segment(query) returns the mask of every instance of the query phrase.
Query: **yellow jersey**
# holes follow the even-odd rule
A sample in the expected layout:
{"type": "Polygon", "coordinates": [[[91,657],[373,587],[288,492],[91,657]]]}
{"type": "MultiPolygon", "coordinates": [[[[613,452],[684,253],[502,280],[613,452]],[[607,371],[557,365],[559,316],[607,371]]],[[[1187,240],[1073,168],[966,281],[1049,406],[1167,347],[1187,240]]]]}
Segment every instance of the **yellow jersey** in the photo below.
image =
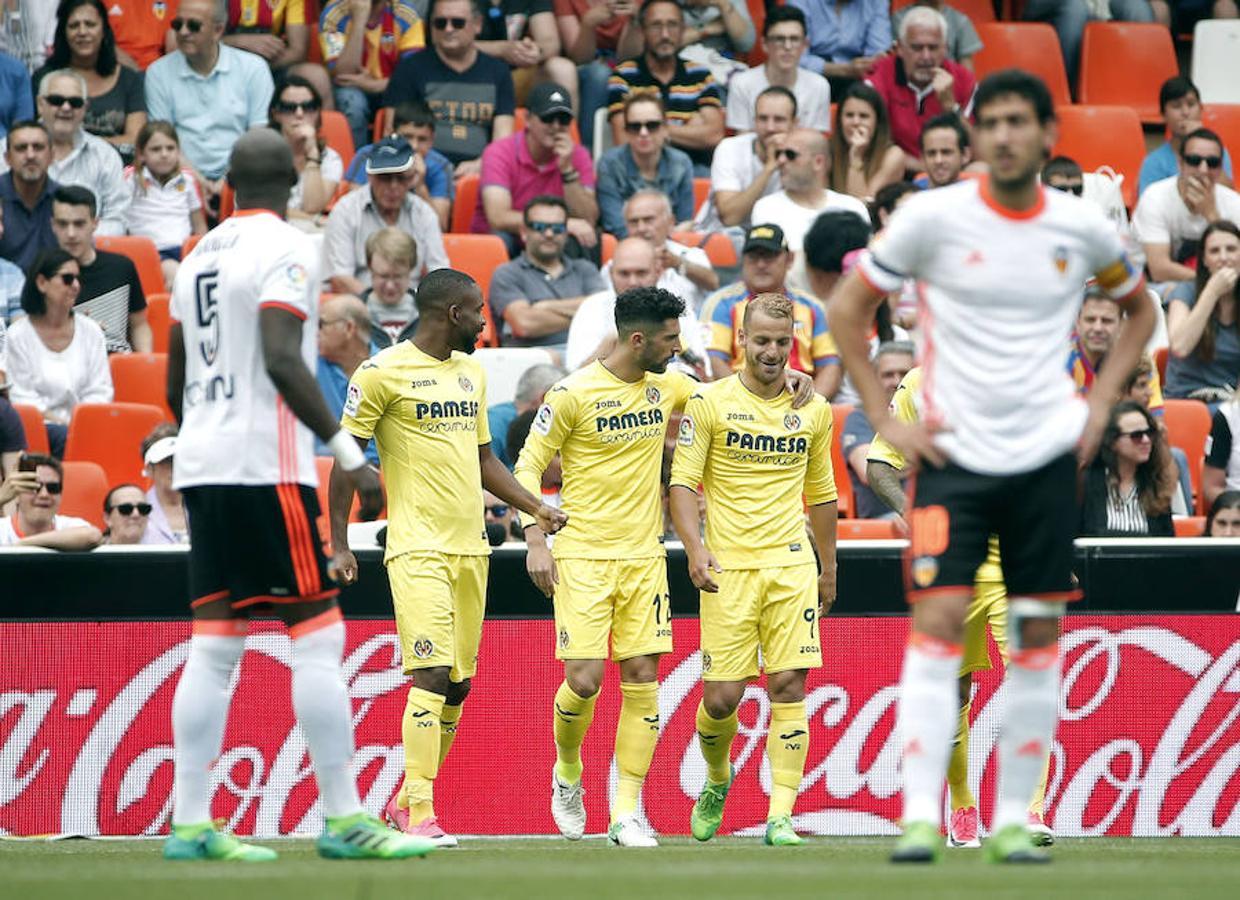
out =
{"type": "Polygon", "coordinates": [[[556,453],[560,453],[563,478],[560,507],[568,516],[568,523],[554,538],[553,555],[557,558],[599,559],[634,559],[665,555],[661,540],[663,526],[660,481],[667,422],[673,412],[681,410],[698,383],[680,372],[646,373],[639,382],[625,382],[613,374],[598,360],[564,378],[547,392],[516,463],[515,477],[528,491],[539,494],[542,474],[556,453]]]}
{"type": "Polygon", "coordinates": [[[389,516],[385,563],[405,553],[433,551],[466,556],[490,555],[484,526],[479,447],[490,443],[486,406],[485,375],[481,365],[464,353],[454,352],[444,361],[423,353],[410,341],[402,341],[362,363],[349,382],[341,422],[342,429],[361,439],[375,438],[386,487],[389,516]]]}
{"type": "MultiPolygon", "coordinates": [[[[890,410],[897,419],[906,423],[915,423],[921,419],[918,403],[922,380],[922,368],[918,366],[909,371],[898,386],[890,405],[890,410]]],[[[870,445],[866,461],[879,461],[887,464],[899,471],[905,469],[906,461],[902,454],[880,435],[876,434],[870,445]]],[[[987,557],[979,567],[975,576],[978,581],[1002,583],[1003,579],[998,538],[992,534],[989,540],[987,557]]]]}
{"type": "Polygon", "coordinates": [[[802,496],[811,506],[836,501],[837,495],[830,454],[833,423],[831,406],[818,394],[804,408],[792,409],[792,396],[784,390],[772,400],[761,398],[745,387],[737,373],[700,388],[687,403],[678,434],[670,484],[696,490],[700,483],[706,488],[706,545],[725,569],[751,569],[813,563],[814,556],[807,537],[802,496]]]}

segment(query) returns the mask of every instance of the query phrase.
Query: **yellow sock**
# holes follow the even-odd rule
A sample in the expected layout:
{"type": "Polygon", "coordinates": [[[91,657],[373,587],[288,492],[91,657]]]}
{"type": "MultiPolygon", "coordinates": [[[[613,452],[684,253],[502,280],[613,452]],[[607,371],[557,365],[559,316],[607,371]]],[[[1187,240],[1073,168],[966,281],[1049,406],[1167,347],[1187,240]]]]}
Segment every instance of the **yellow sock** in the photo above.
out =
{"type": "Polygon", "coordinates": [[[976,807],[977,804],[968,784],[968,766],[969,722],[971,702],[967,702],[961,705],[957,730],[952,748],[947,771],[947,777],[952,811],[976,807]]]}
{"type": "Polygon", "coordinates": [[[730,779],[730,749],[738,728],[737,714],[734,710],[728,718],[718,719],[712,718],[701,702],[696,713],[696,727],[700,748],[707,765],[707,776],[710,782],[717,784],[726,784],[730,779]]]}
{"type": "Polygon", "coordinates": [[[413,687],[409,691],[402,723],[402,734],[406,763],[406,774],[404,792],[405,803],[400,805],[409,807],[411,822],[419,822],[433,815],[433,781],[437,773],[441,739],[440,717],[444,707],[444,696],[413,687]]]}
{"type": "Polygon", "coordinates": [[[804,701],[788,703],[771,703],[771,714],[767,742],[767,751],[770,763],[773,782],[768,814],[768,818],[791,815],[799,791],[808,751],[808,725],[804,701]]]}
{"type": "Polygon", "coordinates": [[[1044,816],[1044,805],[1049,773],[1050,758],[1048,754],[1047,759],[1037,786],[1029,807],[1029,811],[1040,816],[1044,816]]]}
{"type": "Polygon", "coordinates": [[[568,682],[563,682],[557,691],[555,698],[554,737],[557,752],[556,775],[567,784],[578,783],[582,775],[580,749],[592,720],[598,693],[584,699],[569,688],[568,682]]]}
{"type": "Polygon", "coordinates": [[[622,703],[616,737],[615,753],[618,771],[618,786],[611,814],[613,823],[636,812],[642,784],[651,764],[659,732],[658,683],[652,682],[640,684],[621,683],[622,703]]]}
{"type": "Polygon", "coordinates": [[[451,705],[444,703],[440,717],[440,738],[438,762],[438,767],[442,767],[452,747],[456,735],[458,724],[462,714],[463,705],[451,705]]]}

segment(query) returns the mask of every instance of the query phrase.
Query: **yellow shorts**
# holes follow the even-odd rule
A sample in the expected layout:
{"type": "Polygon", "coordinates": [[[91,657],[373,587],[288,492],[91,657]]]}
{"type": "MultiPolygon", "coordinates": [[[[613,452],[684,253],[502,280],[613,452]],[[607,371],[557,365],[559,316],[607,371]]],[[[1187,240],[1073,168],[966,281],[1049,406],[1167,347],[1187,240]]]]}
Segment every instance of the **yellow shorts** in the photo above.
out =
{"type": "Polygon", "coordinates": [[[671,611],[665,557],[651,557],[629,560],[560,559],[556,561],[559,580],[554,597],[558,659],[607,659],[610,638],[611,658],[616,661],[647,655],[669,653],[672,649],[671,611]]]}
{"type": "Polygon", "coordinates": [[[1007,594],[1005,584],[1000,581],[979,581],[974,584],[973,598],[966,615],[964,634],[964,650],[960,672],[962,676],[977,671],[982,671],[991,669],[987,637],[987,626],[1001,653],[1006,660],[1006,638],[1007,594]]]}
{"type": "Polygon", "coordinates": [[[812,564],[745,570],[731,570],[715,575],[720,591],[700,594],[700,611],[703,679],[707,681],[739,681],[757,678],[759,670],[759,648],[762,655],[762,667],[767,673],[820,667],[821,659],[817,614],[819,604],[816,566],[812,564]]]}
{"type": "Polygon", "coordinates": [[[390,561],[387,566],[405,675],[417,669],[448,666],[452,682],[460,682],[475,675],[484,617],[489,561],[488,556],[469,556],[432,552],[402,554],[390,561]]]}

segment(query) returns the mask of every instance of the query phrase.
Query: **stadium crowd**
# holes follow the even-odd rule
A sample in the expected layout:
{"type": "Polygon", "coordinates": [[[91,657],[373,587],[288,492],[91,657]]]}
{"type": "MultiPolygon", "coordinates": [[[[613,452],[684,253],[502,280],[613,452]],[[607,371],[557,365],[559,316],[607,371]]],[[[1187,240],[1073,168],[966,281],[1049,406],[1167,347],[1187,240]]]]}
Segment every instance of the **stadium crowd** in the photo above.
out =
{"type": "MultiPolygon", "coordinates": [[[[488,372],[495,456],[511,468],[544,394],[560,377],[607,354],[615,342],[615,297],[631,287],[661,286],[685,300],[679,368],[708,382],[743,366],[738,330],[749,298],[776,291],[792,300],[797,334],[791,361],[835,407],[840,514],[869,521],[864,535],[896,537],[904,523],[871,486],[866,454],[874,438],[835,349],[825,311],[832,287],[907,196],[987,174],[970,156],[970,119],[977,74],[1021,62],[985,46],[997,11],[990,3],[789,0],[784,5],[733,0],[233,0],[31,0],[6,6],[0,56],[0,541],[69,549],[187,541],[186,514],[170,481],[177,437],[162,395],[168,338],[168,298],[180,260],[211,225],[233,214],[226,160],[247,129],[271,127],[290,145],[297,174],[286,216],[322,246],[319,386],[339,417],[352,373],[374,352],[409,336],[419,317],[413,294],[428,271],[451,266],[475,276],[487,302],[479,357],[488,372]],[[109,416],[78,414],[109,403],[109,416]]],[[[1124,147],[1106,125],[1064,130],[1042,182],[1100,203],[1149,272],[1152,302],[1164,323],[1116,404],[1097,465],[1087,473],[1081,535],[1235,534],[1240,471],[1239,195],[1233,188],[1228,140],[1240,135],[1240,107],[1211,106],[1177,67],[1132,103],[1162,137],[1148,154],[1138,125],[1124,147]]],[[[1042,58],[1084,102],[1092,30],[1107,22],[1147,23],[1168,46],[1198,18],[1236,19],[1235,0],[1026,0],[1019,29],[1050,23],[1062,57],[1042,58]]],[[[881,380],[892,395],[913,365],[921,284],[908,282],[878,311],[869,348],[881,380]]],[[[1123,324],[1118,304],[1081,285],[1082,306],[1064,368],[1086,394],[1123,324]]],[[[493,544],[521,534],[512,510],[489,496],[486,528],[493,544]]],[[[556,466],[543,475],[543,497],[555,502],[556,466]]]]}

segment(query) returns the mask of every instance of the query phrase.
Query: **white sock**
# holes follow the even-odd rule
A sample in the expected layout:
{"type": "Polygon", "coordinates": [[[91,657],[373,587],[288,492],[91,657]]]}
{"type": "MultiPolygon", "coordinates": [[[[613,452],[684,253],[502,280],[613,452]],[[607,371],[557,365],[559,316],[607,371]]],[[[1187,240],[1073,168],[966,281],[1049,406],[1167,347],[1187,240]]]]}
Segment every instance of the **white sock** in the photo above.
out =
{"type": "Polygon", "coordinates": [[[333,818],[358,813],[362,808],[350,766],[354,750],[350,703],[342,676],[340,663],[345,639],[343,622],[337,621],[294,638],[292,688],[294,711],[307,741],[326,817],[333,818]]]}
{"type": "Polygon", "coordinates": [[[195,825],[210,822],[210,767],[219,755],[230,702],[228,687],[234,669],[244,650],[244,636],[227,636],[196,634],[191,637],[190,652],[174,694],[172,717],[175,757],[173,824],[195,825]]]}
{"type": "Polygon", "coordinates": [[[1027,649],[1011,655],[1006,672],[1006,707],[998,741],[999,759],[999,778],[994,823],[995,830],[1011,824],[1025,824],[1029,804],[1043,771],[1057,722],[1059,670],[1058,647],[1027,649]]]}
{"type": "Polygon", "coordinates": [[[907,647],[901,678],[901,690],[898,709],[898,725],[903,743],[904,822],[924,821],[940,824],[943,786],[959,711],[957,683],[963,647],[913,632],[907,647]]]}

